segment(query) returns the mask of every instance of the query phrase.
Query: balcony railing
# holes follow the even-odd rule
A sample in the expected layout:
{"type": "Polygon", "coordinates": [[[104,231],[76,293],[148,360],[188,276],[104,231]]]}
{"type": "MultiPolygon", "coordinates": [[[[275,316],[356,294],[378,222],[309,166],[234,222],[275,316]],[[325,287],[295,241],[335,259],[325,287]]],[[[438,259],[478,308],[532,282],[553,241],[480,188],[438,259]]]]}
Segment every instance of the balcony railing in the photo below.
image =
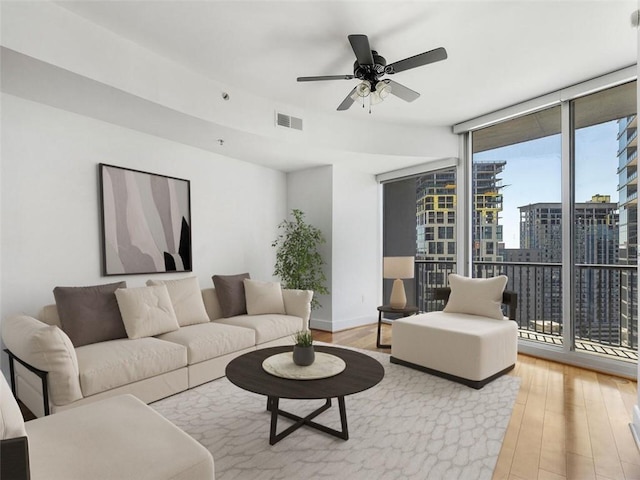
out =
{"type": "MultiPolygon", "coordinates": [[[[610,265],[578,264],[574,270],[574,281],[573,304],[575,349],[637,361],[637,267],[633,265],[610,265]]],[[[507,289],[518,293],[518,305],[516,318],[521,338],[559,345],[563,343],[563,320],[567,315],[562,313],[562,265],[558,263],[502,262],[473,262],[473,277],[490,277],[503,274],[508,277],[507,289]]],[[[456,262],[444,262],[416,260],[416,304],[423,311],[441,310],[444,306],[442,301],[433,300],[434,287],[448,286],[447,275],[456,271],[456,262]]]]}

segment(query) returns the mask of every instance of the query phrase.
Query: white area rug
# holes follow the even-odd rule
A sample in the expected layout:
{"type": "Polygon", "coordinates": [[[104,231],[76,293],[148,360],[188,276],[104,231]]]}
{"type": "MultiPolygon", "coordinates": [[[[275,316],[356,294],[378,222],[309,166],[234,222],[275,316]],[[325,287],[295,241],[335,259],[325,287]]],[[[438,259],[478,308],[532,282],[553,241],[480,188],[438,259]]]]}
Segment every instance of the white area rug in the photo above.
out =
{"type": "MultiPolygon", "coordinates": [[[[210,450],[214,458],[216,480],[325,479],[491,479],[521,381],[517,377],[502,376],[479,391],[405,367],[390,363],[388,354],[359,350],[381,361],[386,373],[382,382],[369,390],[345,398],[350,439],[345,441],[304,426],[273,446],[269,446],[270,413],[266,411],[266,397],[244,391],[223,378],[157,402],[151,406],[184,430],[210,450]]],[[[281,400],[279,408],[304,416],[325,401],[305,401],[281,400]]],[[[334,399],[332,408],[318,416],[315,421],[340,430],[338,406],[334,399]]],[[[278,432],[290,425],[292,421],[279,417],[278,432]]]]}

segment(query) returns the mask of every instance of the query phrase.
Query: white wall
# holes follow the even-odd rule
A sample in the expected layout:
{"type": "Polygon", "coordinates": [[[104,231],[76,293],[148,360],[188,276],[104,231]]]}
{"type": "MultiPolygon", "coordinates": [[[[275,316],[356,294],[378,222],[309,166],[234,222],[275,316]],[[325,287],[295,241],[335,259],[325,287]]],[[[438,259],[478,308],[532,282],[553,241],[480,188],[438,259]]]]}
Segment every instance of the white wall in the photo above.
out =
{"type": "MultiPolygon", "coordinates": [[[[271,243],[276,236],[277,226],[286,213],[286,179],[284,173],[236,160],[4,94],[2,100],[1,223],[1,277],[2,303],[0,307],[0,319],[14,313],[22,312],[33,315],[45,304],[54,302],[52,290],[57,285],[89,285],[125,279],[131,287],[143,285],[150,275],[101,277],[98,163],[107,163],[191,180],[193,274],[197,276],[202,287],[212,286],[211,275],[249,271],[254,278],[271,280],[275,255],[271,243]]],[[[155,274],[153,278],[170,278],[189,274],[155,274]]]]}
{"type": "Polygon", "coordinates": [[[297,208],[305,212],[307,221],[321,230],[328,242],[319,249],[326,263],[325,270],[330,296],[319,296],[322,307],[312,314],[311,327],[329,331],[337,331],[374,322],[377,314],[376,307],[380,304],[381,286],[380,188],[373,175],[353,171],[341,166],[332,166],[309,169],[287,174],[288,209],[297,208]]]}
{"type": "Polygon", "coordinates": [[[311,313],[311,327],[331,331],[332,307],[332,299],[335,293],[332,288],[332,282],[333,228],[332,224],[333,206],[333,167],[325,166],[294,172],[287,174],[287,213],[294,209],[299,209],[305,213],[305,220],[320,230],[327,242],[319,247],[319,251],[325,262],[325,267],[324,271],[327,279],[327,288],[331,294],[316,296],[321,304],[320,308],[311,313]]]}
{"type": "MultiPolygon", "coordinates": [[[[402,157],[424,159],[457,156],[457,139],[448,128],[358,123],[337,116],[305,112],[305,132],[294,140],[292,134],[280,147],[292,158],[315,149],[322,155],[319,163],[330,164],[340,157],[349,162],[286,174],[230,158],[234,144],[229,138],[225,145],[228,157],[218,154],[219,148],[205,150],[206,140],[219,138],[220,125],[248,133],[234,142],[252,146],[242,157],[258,163],[267,153],[261,146],[284,135],[273,127],[273,109],[280,107],[268,99],[238,91],[207,78],[96,25],[50,2],[2,2],[2,46],[19,53],[12,68],[3,68],[1,200],[1,290],[0,317],[20,311],[35,314],[42,304],[53,302],[51,290],[57,285],[83,285],[118,280],[100,277],[100,254],[97,182],[97,164],[103,162],[192,180],[192,198],[194,271],[203,286],[208,285],[212,274],[248,271],[256,278],[271,278],[275,256],[270,244],[277,234],[277,226],[293,207],[306,211],[307,219],[322,230],[328,243],[322,247],[331,297],[321,298],[323,308],[313,313],[318,327],[333,330],[371,320],[379,299],[379,196],[373,176],[352,170],[355,165],[377,162],[389,170],[406,166],[402,157]],[[60,86],[34,58],[58,67],[60,86]],[[224,87],[235,101],[223,102],[217,94],[224,87]],[[139,127],[145,123],[158,129],[139,127]]],[[[141,285],[147,277],[126,277],[130,285],[141,285]]]]}
{"type": "Polygon", "coordinates": [[[335,166],[333,170],[333,215],[332,268],[333,310],[332,329],[335,331],[375,322],[377,318],[377,306],[381,304],[382,273],[381,266],[381,214],[380,210],[382,189],[372,175],[352,171],[340,166],[335,166]]]}

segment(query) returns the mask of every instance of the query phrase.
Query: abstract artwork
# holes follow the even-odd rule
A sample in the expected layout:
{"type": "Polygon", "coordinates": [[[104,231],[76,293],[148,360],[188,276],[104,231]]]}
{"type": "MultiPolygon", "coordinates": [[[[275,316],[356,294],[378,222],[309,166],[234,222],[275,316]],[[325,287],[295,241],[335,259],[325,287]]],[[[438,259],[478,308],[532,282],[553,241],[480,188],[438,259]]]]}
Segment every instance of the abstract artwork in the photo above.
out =
{"type": "Polygon", "coordinates": [[[110,275],[176,272],[192,271],[192,262],[190,202],[190,182],[186,180],[103,164],[99,164],[102,215],[103,275],[110,275]]]}

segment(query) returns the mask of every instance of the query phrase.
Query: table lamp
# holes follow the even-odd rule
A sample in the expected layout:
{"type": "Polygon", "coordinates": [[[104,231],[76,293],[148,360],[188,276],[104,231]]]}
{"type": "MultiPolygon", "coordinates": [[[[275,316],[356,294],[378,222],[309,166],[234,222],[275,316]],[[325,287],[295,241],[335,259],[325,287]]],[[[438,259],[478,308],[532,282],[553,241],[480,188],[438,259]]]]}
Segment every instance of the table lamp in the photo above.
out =
{"type": "Polygon", "coordinates": [[[393,287],[390,298],[390,307],[397,309],[404,309],[407,302],[403,280],[404,279],[414,278],[414,256],[405,256],[401,257],[397,257],[384,257],[383,262],[383,277],[387,279],[394,279],[393,287]]]}

